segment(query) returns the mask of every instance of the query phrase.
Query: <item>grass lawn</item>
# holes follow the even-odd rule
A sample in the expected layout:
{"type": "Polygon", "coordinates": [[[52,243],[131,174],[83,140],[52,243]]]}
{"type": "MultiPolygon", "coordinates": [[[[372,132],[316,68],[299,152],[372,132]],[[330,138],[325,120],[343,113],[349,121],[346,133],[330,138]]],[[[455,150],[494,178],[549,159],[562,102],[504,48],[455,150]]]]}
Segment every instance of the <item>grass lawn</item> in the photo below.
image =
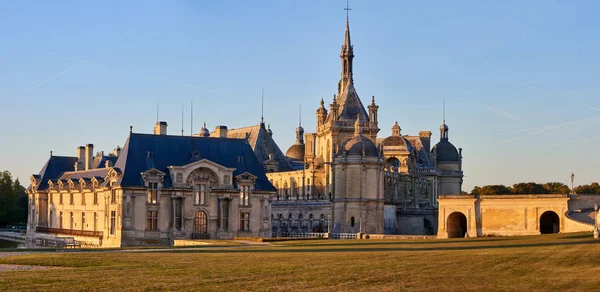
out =
{"type": "Polygon", "coordinates": [[[287,291],[291,290],[410,291],[418,290],[459,291],[476,290],[480,291],[499,290],[528,291],[592,291],[600,289],[600,241],[592,239],[591,233],[518,237],[502,237],[442,240],[404,240],[400,241],[378,240],[324,240],[277,242],[267,246],[250,246],[179,248],[150,251],[59,252],[0,258],[0,264],[38,265],[60,267],[56,269],[24,271],[0,271],[0,291],[21,290],[207,290],[229,291],[252,290],[287,291]]]}

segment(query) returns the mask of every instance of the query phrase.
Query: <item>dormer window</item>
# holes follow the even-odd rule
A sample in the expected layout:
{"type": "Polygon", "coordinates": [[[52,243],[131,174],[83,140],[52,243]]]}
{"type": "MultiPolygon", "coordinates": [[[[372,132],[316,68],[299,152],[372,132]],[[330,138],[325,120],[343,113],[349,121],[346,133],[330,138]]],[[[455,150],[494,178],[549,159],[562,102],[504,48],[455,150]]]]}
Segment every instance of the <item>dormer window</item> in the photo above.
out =
{"type": "Polygon", "coordinates": [[[148,198],[147,202],[153,204],[159,203],[158,202],[158,183],[154,182],[149,182],[148,185],[148,198]]]}

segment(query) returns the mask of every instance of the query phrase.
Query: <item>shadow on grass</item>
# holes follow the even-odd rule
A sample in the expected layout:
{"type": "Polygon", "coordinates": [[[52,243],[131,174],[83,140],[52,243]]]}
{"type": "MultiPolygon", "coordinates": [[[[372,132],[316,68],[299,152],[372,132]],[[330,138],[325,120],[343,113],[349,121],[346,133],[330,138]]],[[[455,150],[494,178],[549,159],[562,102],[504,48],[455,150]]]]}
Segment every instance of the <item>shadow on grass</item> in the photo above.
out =
{"type": "Polygon", "coordinates": [[[575,242],[548,242],[523,244],[475,246],[463,246],[427,247],[391,247],[359,248],[355,247],[347,248],[321,248],[317,249],[291,248],[279,248],[253,249],[215,249],[193,250],[165,250],[165,252],[180,253],[326,253],[333,252],[337,253],[346,252],[370,252],[393,251],[453,251],[472,250],[495,249],[525,248],[546,247],[559,246],[600,244],[600,241],[590,239],[590,240],[575,242]]]}

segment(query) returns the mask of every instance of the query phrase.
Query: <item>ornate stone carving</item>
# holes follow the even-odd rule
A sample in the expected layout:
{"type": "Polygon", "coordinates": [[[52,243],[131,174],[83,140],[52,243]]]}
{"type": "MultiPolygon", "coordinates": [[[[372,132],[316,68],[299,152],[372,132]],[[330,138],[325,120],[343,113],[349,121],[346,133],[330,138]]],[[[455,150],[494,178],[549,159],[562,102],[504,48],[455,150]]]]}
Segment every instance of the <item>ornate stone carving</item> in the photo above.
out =
{"type": "Polygon", "coordinates": [[[213,187],[218,187],[219,185],[219,181],[217,176],[214,171],[210,170],[211,169],[201,167],[191,172],[187,179],[187,184],[194,184],[194,182],[208,181],[210,186],[213,187]]]}

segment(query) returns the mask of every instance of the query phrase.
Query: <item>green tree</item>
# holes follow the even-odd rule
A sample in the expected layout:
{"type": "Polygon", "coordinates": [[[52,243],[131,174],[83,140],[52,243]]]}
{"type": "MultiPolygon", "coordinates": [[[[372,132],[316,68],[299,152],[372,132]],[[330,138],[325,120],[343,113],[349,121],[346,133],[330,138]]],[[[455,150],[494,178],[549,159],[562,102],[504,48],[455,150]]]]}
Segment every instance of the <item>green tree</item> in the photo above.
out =
{"type": "Polygon", "coordinates": [[[532,182],[529,182],[525,183],[518,183],[513,185],[510,191],[514,194],[543,194],[547,193],[547,191],[544,187],[543,185],[532,182]]]}
{"type": "Polygon", "coordinates": [[[581,185],[575,188],[575,192],[579,194],[600,194],[600,184],[599,186],[598,182],[594,182],[589,185],[581,185]]]}
{"type": "Polygon", "coordinates": [[[558,182],[549,182],[543,185],[543,186],[547,191],[548,193],[555,194],[567,194],[570,192],[570,188],[566,185],[562,183],[558,182]]]}
{"type": "Polygon", "coordinates": [[[511,194],[511,190],[507,187],[503,185],[487,185],[482,187],[477,190],[477,195],[496,195],[507,194],[511,194]]]}
{"type": "Polygon", "coordinates": [[[25,189],[20,183],[18,179],[13,181],[11,173],[8,171],[2,171],[0,174],[0,226],[5,226],[9,224],[26,223],[27,215],[27,209],[28,201],[25,189]]]}

